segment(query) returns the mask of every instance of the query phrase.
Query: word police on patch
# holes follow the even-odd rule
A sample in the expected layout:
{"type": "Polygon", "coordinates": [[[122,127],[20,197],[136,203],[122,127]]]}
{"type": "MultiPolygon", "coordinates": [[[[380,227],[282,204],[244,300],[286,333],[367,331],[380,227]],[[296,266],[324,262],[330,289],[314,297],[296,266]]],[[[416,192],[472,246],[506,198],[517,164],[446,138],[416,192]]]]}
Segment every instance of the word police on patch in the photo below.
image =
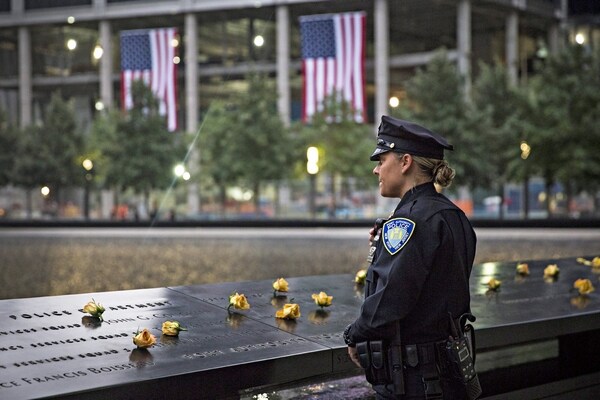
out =
{"type": "Polygon", "coordinates": [[[409,219],[403,218],[395,218],[386,222],[383,226],[383,242],[385,247],[390,254],[393,255],[400,251],[409,240],[415,228],[415,223],[409,219]]]}

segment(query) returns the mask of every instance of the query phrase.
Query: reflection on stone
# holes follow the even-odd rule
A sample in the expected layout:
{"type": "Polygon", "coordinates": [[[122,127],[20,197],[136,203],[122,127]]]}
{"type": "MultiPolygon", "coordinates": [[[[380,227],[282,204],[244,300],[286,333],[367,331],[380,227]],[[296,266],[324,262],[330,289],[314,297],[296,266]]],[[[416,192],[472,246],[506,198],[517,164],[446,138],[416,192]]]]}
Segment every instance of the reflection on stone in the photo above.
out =
{"type": "Polygon", "coordinates": [[[95,329],[101,326],[103,324],[102,323],[99,318],[90,316],[83,316],[81,322],[82,320],[82,325],[86,327],[86,328],[95,329]]]}
{"type": "Polygon", "coordinates": [[[578,295],[580,296],[573,297],[570,302],[572,306],[573,306],[579,309],[584,309],[588,305],[590,301],[588,297],[589,296],[582,295],[578,295]]]}
{"type": "Polygon", "coordinates": [[[276,295],[271,299],[271,303],[274,307],[278,308],[282,308],[288,301],[287,300],[287,296],[285,295],[276,295]]]}
{"type": "Polygon", "coordinates": [[[241,326],[244,316],[240,314],[233,312],[229,312],[228,316],[226,320],[229,326],[234,329],[237,329],[241,326]]]}
{"type": "Polygon", "coordinates": [[[278,328],[289,333],[294,333],[294,332],[296,328],[297,324],[296,320],[292,319],[293,320],[287,319],[275,318],[276,323],[278,328]]]}
{"type": "Polygon", "coordinates": [[[153,357],[151,353],[147,349],[143,348],[134,348],[130,354],[129,359],[130,362],[135,363],[138,368],[147,365],[153,361],[153,357]]]}
{"type": "Polygon", "coordinates": [[[177,343],[179,339],[178,336],[173,336],[162,334],[160,338],[161,343],[167,345],[172,345],[177,343]]]}
{"type": "Polygon", "coordinates": [[[364,300],[364,284],[356,284],[355,283],[354,288],[355,297],[362,300],[363,298],[364,300]]]}
{"type": "Polygon", "coordinates": [[[309,313],[308,318],[312,323],[319,325],[325,323],[327,319],[328,319],[330,315],[330,311],[327,311],[322,309],[318,309],[309,313]]]}

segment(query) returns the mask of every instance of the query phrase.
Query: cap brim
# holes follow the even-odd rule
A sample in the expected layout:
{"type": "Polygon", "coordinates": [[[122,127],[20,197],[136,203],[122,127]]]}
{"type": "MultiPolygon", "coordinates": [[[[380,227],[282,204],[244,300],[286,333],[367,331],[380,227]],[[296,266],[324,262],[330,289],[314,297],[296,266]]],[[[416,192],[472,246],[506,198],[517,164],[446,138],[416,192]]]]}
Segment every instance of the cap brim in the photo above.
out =
{"type": "Polygon", "coordinates": [[[379,161],[379,159],[380,155],[389,151],[391,150],[386,148],[377,147],[370,157],[370,160],[373,161],[379,161]]]}

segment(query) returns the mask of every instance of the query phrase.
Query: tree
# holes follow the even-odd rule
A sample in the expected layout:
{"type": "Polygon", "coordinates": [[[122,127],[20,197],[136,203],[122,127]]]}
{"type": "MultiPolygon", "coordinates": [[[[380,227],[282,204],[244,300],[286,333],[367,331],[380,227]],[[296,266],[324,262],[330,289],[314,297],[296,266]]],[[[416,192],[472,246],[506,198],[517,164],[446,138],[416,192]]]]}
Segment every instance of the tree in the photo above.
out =
{"type": "Polygon", "coordinates": [[[301,147],[304,152],[308,146],[316,146],[320,153],[320,170],[330,175],[330,194],[332,202],[330,212],[335,215],[337,205],[335,181],[337,176],[343,181],[348,178],[366,179],[372,177],[373,163],[368,159],[374,148],[375,136],[370,125],[355,123],[354,118],[354,113],[349,102],[338,100],[342,97],[334,94],[325,99],[322,110],[314,114],[309,125],[297,125],[293,128],[303,140],[305,144],[301,147]]]}
{"type": "Polygon", "coordinates": [[[225,190],[228,185],[244,185],[252,189],[256,213],[260,211],[259,207],[261,187],[265,182],[280,180],[291,175],[291,167],[297,159],[297,146],[293,138],[283,124],[277,111],[277,92],[270,82],[263,75],[252,75],[248,77],[248,89],[228,104],[214,102],[211,109],[205,118],[202,135],[199,145],[202,152],[202,167],[220,188],[221,204],[225,203],[225,190]]]}
{"type": "Polygon", "coordinates": [[[104,186],[122,190],[131,188],[135,193],[143,194],[147,207],[150,191],[161,188],[167,189],[173,181],[173,168],[178,161],[182,159],[185,152],[185,147],[179,134],[168,132],[164,118],[158,113],[158,103],[151,90],[140,81],[135,81],[132,86],[134,106],[126,115],[119,115],[114,123],[104,118],[99,119],[94,129],[94,139],[100,148],[101,157],[98,163],[101,173],[104,177],[104,186]]]}
{"type": "Polygon", "coordinates": [[[248,79],[248,90],[241,96],[236,120],[238,138],[235,142],[237,149],[237,158],[240,165],[241,178],[252,188],[254,194],[255,210],[259,212],[261,185],[265,182],[279,180],[291,176],[290,167],[293,163],[297,148],[288,130],[284,126],[277,109],[277,91],[264,75],[251,75],[248,79]]]}
{"type": "Polygon", "coordinates": [[[535,134],[531,134],[531,160],[539,174],[545,179],[547,197],[546,204],[549,215],[551,215],[550,196],[552,184],[560,181],[566,185],[569,198],[575,189],[599,190],[598,178],[600,174],[600,158],[597,153],[600,143],[600,119],[599,115],[600,105],[600,68],[598,56],[588,53],[583,46],[572,46],[549,58],[538,70],[538,75],[531,80],[530,91],[532,110],[527,116],[531,125],[535,127],[535,134]]]}
{"type": "Polygon", "coordinates": [[[448,152],[446,156],[457,173],[457,182],[473,187],[485,181],[486,173],[484,160],[487,155],[482,151],[484,133],[478,129],[478,120],[472,116],[468,118],[468,107],[463,90],[463,83],[454,64],[449,61],[445,51],[440,51],[424,69],[419,69],[406,85],[407,98],[393,114],[401,118],[409,119],[443,135],[459,151],[453,152],[448,152]]]}
{"type": "Polygon", "coordinates": [[[31,190],[37,186],[48,186],[52,197],[60,204],[60,196],[62,188],[83,183],[83,175],[78,161],[83,152],[83,135],[79,133],[76,125],[72,103],[63,100],[59,93],[54,93],[46,110],[46,117],[41,125],[32,125],[25,128],[19,138],[17,149],[18,158],[15,162],[15,172],[14,181],[15,185],[23,187],[27,190],[27,214],[31,217],[31,190]]]}
{"type": "Polygon", "coordinates": [[[13,174],[14,165],[16,161],[17,157],[16,151],[19,137],[17,131],[8,120],[6,114],[3,110],[0,110],[0,187],[13,183],[14,179],[13,174]]]}
{"type": "MultiPolygon", "coordinates": [[[[476,127],[480,134],[479,138],[481,151],[486,155],[486,159],[481,166],[481,175],[485,177],[484,183],[495,188],[500,198],[504,201],[504,187],[508,180],[512,178],[522,177],[523,161],[520,156],[519,148],[522,132],[520,121],[519,105],[523,105],[523,101],[520,93],[517,88],[509,85],[507,70],[500,63],[491,66],[481,63],[480,68],[480,73],[473,86],[473,99],[472,108],[467,115],[471,120],[470,125],[476,127]]],[[[501,220],[503,217],[503,206],[499,210],[501,220]]]]}
{"type": "Polygon", "coordinates": [[[218,188],[220,204],[221,204],[221,214],[225,213],[226,193],[226,189],[228,185],[237,185],[241,176],[241,164],[238,162],[236,152],[231,148],[234,146],[238,136],[237,127],[233,118],[235,110],[228,108],[224,103],[215,101],[211,105],[209,112],[205,117],[201,132],[200,138],[197,142],[201,153],[201,169],[204,175],[209,177],[214,181],[218,188]]]}

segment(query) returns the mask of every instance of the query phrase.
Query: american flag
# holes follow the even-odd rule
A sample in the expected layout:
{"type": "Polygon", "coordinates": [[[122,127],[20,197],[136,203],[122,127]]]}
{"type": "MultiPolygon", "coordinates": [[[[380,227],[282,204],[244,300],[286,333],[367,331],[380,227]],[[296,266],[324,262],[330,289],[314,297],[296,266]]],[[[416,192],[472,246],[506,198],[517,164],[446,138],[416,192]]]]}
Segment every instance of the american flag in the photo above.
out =
{"type": "Polygon", "coordinates": [[[127,110],[133,108],[133,103],[131,90],[132,82],[136,80],[141,80],[149,86],[159,101],[159,113],[167,117],[167,124],[169,131],[177,130],[176,70],[174,59],[177,50],[173,43],[178,31],[174,28],[166,28],[164,29],[150,29],[122,31],[120,35],[121,71],[121,100],[123,109],[127,110]]]}
{"type": "Polygon", "coordinates": [[[366,16],[364,12],[315,15],[300,17],[302,55],[303,87],[303,120],[308,121],[314,113],[319,112],[323,107],[323,99],[335,93],[340,94],[342,99],[350,103],[355,112],[355,122],[366,122],[366,107],[364,85],[364,65],[366,16]]]}

